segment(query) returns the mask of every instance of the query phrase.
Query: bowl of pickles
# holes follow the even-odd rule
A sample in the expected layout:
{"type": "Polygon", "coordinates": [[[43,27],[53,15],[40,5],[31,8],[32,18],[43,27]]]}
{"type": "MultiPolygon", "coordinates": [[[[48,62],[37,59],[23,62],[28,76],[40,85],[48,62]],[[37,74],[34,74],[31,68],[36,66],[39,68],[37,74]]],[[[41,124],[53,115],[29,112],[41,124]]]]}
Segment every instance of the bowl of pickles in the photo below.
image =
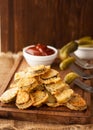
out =
{"type": "Polygon", "coordinates": [[[74,53],[78,58],[82,59],[89,60],[93,59],[93,41],[92,37],[88,36],[86,37],[81,38],[75,42],[78,42],[78,48],[74,53]]]}
{"type": "Polygon", "coordinates": [[[79,60],[80,59],[89,60],[93,59],[93,41],[92,37],[88,36],[84,36],[86,37],[82,37],[77,40],[71,41],[63,46],[59,51],[59,57],[61,61],[60,62],[59,66],[61,70],[65,70],[66,69],[77,60],[77,56],[79,60]]]}

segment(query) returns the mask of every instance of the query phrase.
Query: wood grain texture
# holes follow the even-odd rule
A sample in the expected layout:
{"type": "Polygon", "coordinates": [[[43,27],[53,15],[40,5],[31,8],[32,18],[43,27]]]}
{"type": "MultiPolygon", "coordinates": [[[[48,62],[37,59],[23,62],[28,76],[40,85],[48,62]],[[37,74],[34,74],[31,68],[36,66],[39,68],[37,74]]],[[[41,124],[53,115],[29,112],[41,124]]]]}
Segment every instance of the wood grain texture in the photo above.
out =
{"type": "Polygon", "coordinates": [[[0,0],[1,14],[1,45],[2,43],[1,47],[3,47],[0,49],[6,51],[8,48],[8,43],[9,45],[8,39],[9,35],[8,28],[8,19],[9,21],[8,16],[8,0],[4,1],[2,1],[0,0]],[[1,3],[2,3],[2,4],[1,5],[1,3]]]}
{"type": "Polygon", "coordinates": [[[93,36],[93,0],[68,0],[70,1],[62,0],[2,0],[3,2],[2,7],[5,7],[5,9],[2,8],[3,12],[2,17],[2,44],[2,51],[10,50],[16,52],[22,50],[23,47],[32,44],[39,42],[57,47],[58,48],[62,47],[63,45],[72,40],[77,39],[80,37],[87,35],[93,36]]]}

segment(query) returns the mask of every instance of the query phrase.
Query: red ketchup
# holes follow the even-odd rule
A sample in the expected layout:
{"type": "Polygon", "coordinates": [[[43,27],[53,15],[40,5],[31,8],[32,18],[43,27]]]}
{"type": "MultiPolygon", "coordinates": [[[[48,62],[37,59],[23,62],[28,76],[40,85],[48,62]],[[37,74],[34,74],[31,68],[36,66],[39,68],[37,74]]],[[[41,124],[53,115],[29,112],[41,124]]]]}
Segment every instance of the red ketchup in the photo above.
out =
{"type": "Polygon", "coordinates": [[[54,50],[53,50],[50,48],[49,48],[45,45],[38,43],[37,45],[30,47],[26,50],[26,52],[32,55],[41,56],[46,56],[54,54],[54,50]]]}

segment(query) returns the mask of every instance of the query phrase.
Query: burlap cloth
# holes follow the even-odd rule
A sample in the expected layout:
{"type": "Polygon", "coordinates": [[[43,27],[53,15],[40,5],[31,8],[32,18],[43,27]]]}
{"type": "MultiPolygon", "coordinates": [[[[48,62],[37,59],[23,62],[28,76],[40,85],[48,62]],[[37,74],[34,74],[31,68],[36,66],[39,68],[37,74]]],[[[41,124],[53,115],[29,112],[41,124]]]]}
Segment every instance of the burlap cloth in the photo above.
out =
{"type": "MultiPolygon", "coordinates": [[[[78,124],[72,125],[65,125],[51,124],[37,123],[25,121],[14,120],[2,119],[0,117],[0,130],[93,130],[93,124],[79,125],[80,124],[76,125],[78,124]]],[[[10,52],[6,53],[0,53],[0,86],[2,85],[7,76],[15,61],[21,54],[22,56],[22,53],[14,54],[13,54],[10,52]]]]}

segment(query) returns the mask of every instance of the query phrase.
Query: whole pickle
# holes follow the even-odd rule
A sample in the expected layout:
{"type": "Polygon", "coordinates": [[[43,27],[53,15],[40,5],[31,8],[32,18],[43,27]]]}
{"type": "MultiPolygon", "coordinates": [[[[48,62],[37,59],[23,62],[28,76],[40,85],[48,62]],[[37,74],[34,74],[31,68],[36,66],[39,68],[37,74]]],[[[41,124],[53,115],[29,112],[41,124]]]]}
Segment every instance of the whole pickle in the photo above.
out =
{"type": "Polygon", "coordinates": [[[59,50],[59,56],[61,60],[62,60],[66,59],[69,55],[71,53],[75,51],[78,47],[78,43],[74,41],[72,41],[70,42],[64,46],[59,50]]]}
{"type": "Polygon", "coordinates": [[[88,40],[92,40],[92,37],[90,36],[86,36],[79,38],[80,43],[82,41],[88,40]]]}
{"type": "Polygon", "coordinates": [[[79,77],[79,75],[78,74],[74,72],[71,72],[67,74],[64,78],[64,82],[68,84],[71,84],[75,79],[79,77]]]}
{"type": "Polygon", "coordinates": [[[80,45],[84,45],[93,44],[93,42],[92,37],[88,36],[84,37],[83,37],[78,40],[78,44],[80,45]]]}
{"type": "Polygon", "coordinates": [[[87,41],[82,44],[79,45],[79,47],[91,47],[89,48],[93,47],[93,40],[89,41],[87,41]]]}
{"type": "Polygon", "coordinates": [[[60,69],[63,70],[67,69],[73,62],[74,64],[75,58],[73,57],[69,57],[65,59],[59,64],[60,69]]]}

